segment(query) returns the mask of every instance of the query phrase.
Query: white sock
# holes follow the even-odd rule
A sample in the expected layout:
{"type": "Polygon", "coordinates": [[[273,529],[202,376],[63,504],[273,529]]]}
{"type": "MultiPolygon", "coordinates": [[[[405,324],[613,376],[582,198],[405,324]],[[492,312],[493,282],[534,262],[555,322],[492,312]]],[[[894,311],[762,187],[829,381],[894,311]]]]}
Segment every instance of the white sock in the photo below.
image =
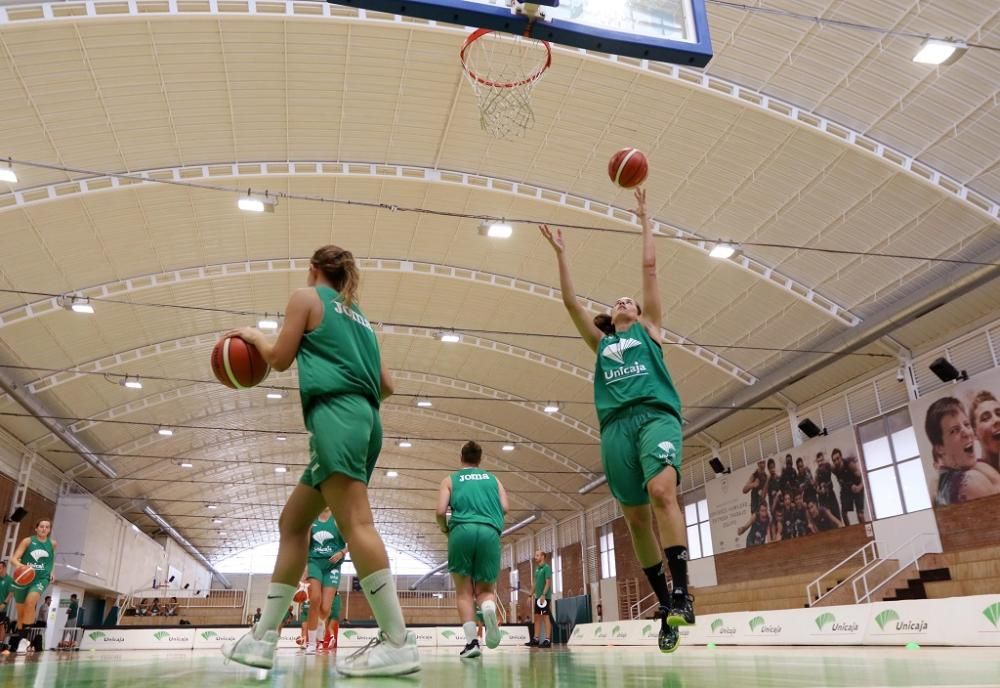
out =
{"type": "Polygon", "coordinates": [[[378,625],[380,629],[394,645],[400,646],[404,644],[406,637],[406,626],[397,595],[395,583],[390,569],[386,568],[371,574],[361,581],[362,588],[378,625]]]}
{"type": "Polygon", "coordinates": [[[316,647],[317,643],[318,630],[308,630],[308,644],[316,647]]]}
{"type": "Polygon", "coordinates": [[[275,631],[286,614],[297,587],[290,585],[272,582],[269,586],[260,621],[256,625],[254,629],[254,637],[259,640],[263,638],[264,634],[268,631],[275,631]]]}
{"type": "Polygon", "coordinates": [[[475,621],[470,621],[463,624],[463,628],[466,638],[467,643],[471,643],[472,641],[477,639],[477,627],[475,621]]]}

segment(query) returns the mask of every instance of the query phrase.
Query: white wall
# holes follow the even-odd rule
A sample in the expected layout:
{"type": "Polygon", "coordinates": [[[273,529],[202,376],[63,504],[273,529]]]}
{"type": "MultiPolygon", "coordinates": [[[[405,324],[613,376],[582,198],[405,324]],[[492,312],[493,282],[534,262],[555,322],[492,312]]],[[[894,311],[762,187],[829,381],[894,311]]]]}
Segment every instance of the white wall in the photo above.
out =
{"type": "Polygon", "coordinates": [[[159,568],[165,570],[165,549],[97,499],[89,495],[64,495],[57,503],[53,526],[53,537],[58,543],[56,570],[57,581],[88,588],[100,588],[123,593],[150,586],[159,568]]]}
{"type": "MultiPolygon", "coordinates": [[[[930,544],[933,552],[942,552],[937,523],[932,508],[921,511],[890,518],[878,520],[873,523],[874,536],[877,542],[879,556],[884,557],[889,555],[898,548],[904,545],[913,538],[923,533],[931,533],[930,544]]],[[[908,552],[904,551],[899,553],[898,558],[906,557],[908,552]]]]}
{"type": "Polygon", "coordinates": [[[717,575],[714,557],[705,557],[688,562],[689,584],[693,587],[709,587],[717,585],[717,575]]]}
{"type": "Polygon", "coordinates": [[[161,585],[166,584],[168,589],[182,589],[185,584],[189,585],[188,590],[192,592],[199,590],[206,591],[211,588],[212,573],[172,538],[166,538],[164,545],[166,556],[166,565],[164,569],[166,575],[157,580],[161,585]],[[172,583],[167,583],[171,572],[176,577],[172,583]]]}

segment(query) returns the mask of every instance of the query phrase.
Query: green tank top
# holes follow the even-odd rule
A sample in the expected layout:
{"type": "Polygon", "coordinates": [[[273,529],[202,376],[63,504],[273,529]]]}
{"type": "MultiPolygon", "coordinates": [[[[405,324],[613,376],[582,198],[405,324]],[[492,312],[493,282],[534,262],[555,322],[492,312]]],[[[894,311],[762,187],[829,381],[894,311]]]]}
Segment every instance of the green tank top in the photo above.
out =
{"type": "Polygon", "coordinates": [[[13,578],[8,574],[0,578],[0,604],[6,603],[11,588],[13,584],[13,578]]]}
{"type": "Polygon", "coordinates": [[[661,347],[648,333],[642,323],[637,321],[626,331],[603,337],[600,341],[597,353],[594,380],[595,407],[602,427],[625,409],[641,404],[659,407],[681,418],[681,402],[663,358],[661,347]]]}
{"type": "Polygon", "coordinates": [[[381,358],[376,336],[370,323],[355,305],[348,309],[341,302],[339,293],[329,287],[317,286],[316,290],[324,306],[323,319],[317,327],[303,336],[296,357],[298,368],[300,395],[304,414],[308,415],[312,403],[324,396],[353,394],[365,397],[377,408],[381,401],[381,358]]]}
{"type": "Polygon", "coordinates": [[[21,558],[22,564],[28,565],[36,571],[36,576],[41,575],[49,578],[54,565],[54,550],[50,539],[43,542],[35,536],[31,536],[30,542],[21,558]]]}
{"type": "Polygon", "coordinates": [[[310,547],[309,558],[317,560],[327,560],[345,547],[345,543],[332,517],[325,521],[318,519],[312,524],[310,535],[310,547]]]}
{"type": "Polygon", "coordinates": [[[464,468],[451,475],[451,494],[450,503],[452,511],[450,525],[469,524],[479,524],[493,527],[499,532],[503,531],[504,514],[499,495],[499,483],[493,474],[478,468],[464,468]]]}

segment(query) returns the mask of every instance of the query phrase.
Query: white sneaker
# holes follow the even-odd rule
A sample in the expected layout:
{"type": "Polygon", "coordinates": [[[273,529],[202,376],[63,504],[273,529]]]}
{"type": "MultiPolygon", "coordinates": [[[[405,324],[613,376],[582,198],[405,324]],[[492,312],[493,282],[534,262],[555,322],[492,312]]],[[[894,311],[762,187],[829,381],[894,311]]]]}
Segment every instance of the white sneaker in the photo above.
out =
{"type": "Polygon", "coordinates": [[[222,648],[222,653],[227,661],[233,661],[248,666],[265,669],[272,669],[279,635],[274,631],[266,631],[262,640],[255,639],[252,630],[233,643],[226,643],[222,648]]]}
{"type": "Polygon", "coordinates": [[[306,644],[304,647],[304,655],[316,655],[316,649],[315,645],[311,644],[306,644]]]}
{"type": "Polygon", "coordinates": [[[484,623],[486,628],[485,639],[486,646],[491,650],[497,648],[502,640],[502,635],[498,625],[495,607],[491,608],[488,607],[483,610],[484,623]]]}
{"type": "Polygon", "coordinates": [[[21,638],[18,644],[16,651],[19,654],[23,654],[27,652],[31,646],[29,641],[25,638],[21,638]]]}
{"type": "Polygon", "coordinates": [[[411,630],[406,633],[404,644],[400,647],[395,646],[382,631],[369,644],[337,663],[336,668],[338,672],[347,676],[397,676],[419,671],[420,665],[415,632],[411,630]]]}

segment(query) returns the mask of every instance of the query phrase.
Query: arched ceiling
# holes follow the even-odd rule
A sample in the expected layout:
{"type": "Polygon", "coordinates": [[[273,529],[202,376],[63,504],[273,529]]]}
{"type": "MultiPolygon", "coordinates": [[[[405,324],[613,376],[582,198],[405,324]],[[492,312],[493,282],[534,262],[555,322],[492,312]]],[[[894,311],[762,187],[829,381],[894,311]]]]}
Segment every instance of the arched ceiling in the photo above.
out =
{"type": "MultiPolygon", "coordinates": [[[[443,555],[431,512],[436,484],[453,464],[462,438],[479,438],[515,498],[516,516],[540,511],[546,523],[603,499],[607,493],[577,494],[601,469],[591,391],[592,354],[577,340],[562,308],[554,259],[532,225],[518,224],[507,242],[482,238],[466,214],[602,227],[617,232],[567,231],[578,296],[596,313],[623,294],[639,295],[639,250],[630,195],[607,182],[604,162],[615,149],[634,144],[649,154],[653,172],[646,186],[655,222],[669,363],[693,426],[756,389],[778,389],[755,410],[728,411],[684,448],[690,458],[809,399],[895,361],[884,355],[941,337],[929,318],[812,375],[790,379],[803,357],[882,323],[916,293],[945,289],[969,270],[952,264],[753,246],[722,262],[707,256],[714,240],[993,261],[996,254],[1000,189],[1000,73],[995,55],[973,50],[951,67],[935,69],[910,63],[915,43],[710,7],[716,57],[705,72],[561,49],[534,95],[537,126],[519,141],[486,139],[456,57],[464,29],[374,15],[316,2],[98,2],[0,6],[0,155],[90,172],[17,165],[18,183],[0,194],[0,357],[4,372],[94,451],[104,452],[120,478],[110,482],[28,416],[0,415],[0,426],[37,449],[55,470],[95,492],[145,528],[152,525],[135,505],[150,503],[211,559],[274,538],[274,520],[305,459],[296,393],[274,402],[260,390],[233,392],[211,382],[207,355],[218,333],[256,319],[228,313],[277,313],[302,280],[305,259],[320,244],[339,242],[363,259],[362,303],[404,394],[435,396],[433,409],[415,408],[413,396],[396,397],[385,407],[386,448],[381,465],[399,467],[400,479],[377,472],[372,484],[381,526],[391,542],[436,563],[443,555]],[[156,180],[379,204],[384,208],[283,199],[273,215],[240,214],[233,194],[161,183],[156,180]],[[89,294],[97,311],[93,317],[67,313],[47,294],[89,294]],[[113,383],[122,374],[143,376],[144,389],[135,393],[113,383]],[[447,345],[435,338],[442,327],[462,332],[461,344],[447,345]],[[167,438],[155,434],[156,425],[192,425],[167,438]],[[434,209],[452,217],[393,210],[388,207],[434,209]],[[250,429],[288,432],[287,442],[250,429]],[[388,437],[414,440],[406,451],[388,437]]],[[[826,16],[1000,43],[997,9],[972,0],[879,4],[879,11],[840,0],[809,9],[826,16]]],[[[956,329],[994,312],[998,288],[993,283],[964,299],[956,329]]],[[[272,375],[269,385],[295,388],[296,376],[272,375]]],[[[0,413],[22,414],[15,399],[3,395],[0,413]]]]}

